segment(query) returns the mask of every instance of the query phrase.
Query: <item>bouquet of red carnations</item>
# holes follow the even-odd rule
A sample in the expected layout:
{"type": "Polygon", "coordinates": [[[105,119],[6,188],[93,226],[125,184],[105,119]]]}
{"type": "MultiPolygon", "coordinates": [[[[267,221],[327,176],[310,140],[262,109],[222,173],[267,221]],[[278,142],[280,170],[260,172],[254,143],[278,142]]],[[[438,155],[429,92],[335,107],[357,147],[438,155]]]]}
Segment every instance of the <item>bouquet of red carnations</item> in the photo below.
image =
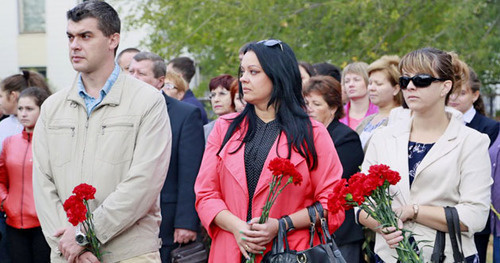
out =
{"type": "Polygon", "coordinates": [[[399,262],[423,262],[416,251],[416,242],[410,242],[411,232],[404,229],[399,229],[398,224],[398,219],[395,213],[392,209],[392,197],[389,191],[389,186],[397,183],[401,178],[398,172],[391,170],[389,166],[381,164],[379,165],[373,165],[369,168],[368,175],[361,173],[356,173],[348,180],[342,179],[334,185],[333,193],[329,195],[328,207],[330,213],[336,213],[341,210],[348,210],[354,207],[358,207],[364,211],[375,220],[380,223],[380,228],[394,227],[398,230],[402,230],[404,239],[400,242],[396,248],[399,262]]]}
{"type": "Polygon", "coordinates": [[[76,226],[81,223],[83,227],[86,240],[88,244],[86,249],[92,253],[101,261],[103,253],[100,250],[100,243],[96,236],[94,228],[93,219],[92,221],[93,216],[89,209],[88,200],[95,199],[94,195],[96,190],[93,186],[86,184],[80,184],[74,188],[73,193],[64,203],[63,206],[68,218],[68,220],[72,225],[76,226]]]}
{"type": "MultiPolygon", "coordinates": [[[[268,168],[272,173],[272,181],[270,182],[270,186],[269,191],[261,216],[259,220],[259,224],[263,224],[268,220],[269,216],[270,209],[271,209],[278,196],[283,190],[286,186],[292,183],[295,185],[300,185],[302,181],[302,177],[300,173],[296,170],[295,166],[289,160],[285,158],[279,158],[277,157],[270,161],[268,168]],[[283,182],[283,178],[287,178],[285,182],[283,182]]],[[[255,255],[250,253],[250,259],[246,260],[246,263],[251,263],[255,262],[255,255]]]]}

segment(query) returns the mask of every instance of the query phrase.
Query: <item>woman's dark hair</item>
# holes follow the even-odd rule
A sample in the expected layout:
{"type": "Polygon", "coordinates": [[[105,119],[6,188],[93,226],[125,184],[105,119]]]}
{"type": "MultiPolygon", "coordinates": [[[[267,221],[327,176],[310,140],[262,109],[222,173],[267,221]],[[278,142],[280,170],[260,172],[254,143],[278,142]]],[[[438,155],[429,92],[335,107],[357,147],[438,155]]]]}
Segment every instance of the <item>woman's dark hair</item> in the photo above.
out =
{"type": "Polygon", "coordinates": [[[311,78],[312,77],[316,75],[316,73],[315,68],[310,64],[306,62],[302,61],[301,61],[297,63],[299,64],[298,65],[305,69],[305,70],[311,78]]]}
{"type": "MultiPolygon", "coordinates": [[[[473,93],[478,92],[480,91],[481,83],[477,75],[473,69],[469,66],[469,84],[468,84],[472,92],[473,93]]],[[[486,115],[485,106],[481,95],[480,92],[478,98],[473,104],[473,106],[476,111],[483,115],[486,115]]]]}
{"type": "Polygon", "coordinates": [[[228,90],[229,92],[232,83],[235,79],[235,78],[228,74],[223,74],[221,75],[220,75],[211,79],[209,85],[209,91],[212,91],[220,86],[228,90]]]}
{"type": "Polygon", "coordinates": [[[310,78],[306,84],[303,92],[304,96],[308,95],[315,92],[321,95],[330,108],[336,108],[336,110],[334,118],[338,120],[344,117],[344,111],[342,101],[342,97],[341,84],[337,80],[330,76],[325,76],[319,75],[310,78]]]}
{"type": "Polygon", "coordinates": [[[50,96],[50,94],[47,90],[37,87],[30,87],[24,90],[23,90],[19,96],[19,99],[25,97],[29,97],[34,99],[35,103],[38,107],[42,107],[41,106],[46,99],[50,96]]]}
{"type": "Polygon", "coordinates": [[[43,76],[43,75],[33,71],[29,71],[23,70],[21,74],[12,75],[4,79],[1,83],[1,89],[9,94],[12,92],[21,92],[26,88],[35,86],[44,89],[48,92],[50,92],[49,88],[43,76]]]}
{"type": "MultiPolygon", "coordinates": [[[[271,97],[268,103],[268,107],[273,105],[276,113],[276,120],[282,132],[285,134],[288,145],[288,153],[287,158],[290,158],[293,149],[306,159],[308,165],[311,170],[315,169],[317,165],[317,155],[314,143],[312,124],[305,110],[305,104],[302,94],[302,82],[296,58],[294,53],[290,47],[285,43],[277,40],[277,44],[269,45],[262,41],[250,43],[244,51],[244,53],[251,52],[255,53],[265,73],[269,78],[273,85],[273,89],[271,93],[271,97]]],[[[218,155],[237,129],[243,130],[245,134],[241,144],[232,153],[238,151],[244,143],[251,141],[255,134],[257,118],[254,105],[249,103],[241,113],[232,120],[218,153],[218,155]],[[244,121],[247,127],[241,126],[244,121]]],[[[241,82],[239,82],[239,93],[243,94],[241,82]]],[[[281,138],[281,133],[278,138],[278,143],[281,138]]],[[[277,156],[280,156],[277,148],[277,156]]]]}
{"type": "Polygon", "coordinates": [[[313,65],[316,75],[321,75],[330,76],[337,80],[337,81],[341,82],[341,70],[336,66],[332,64],[325,62],[321,63],[317,63],[313,65]]]}

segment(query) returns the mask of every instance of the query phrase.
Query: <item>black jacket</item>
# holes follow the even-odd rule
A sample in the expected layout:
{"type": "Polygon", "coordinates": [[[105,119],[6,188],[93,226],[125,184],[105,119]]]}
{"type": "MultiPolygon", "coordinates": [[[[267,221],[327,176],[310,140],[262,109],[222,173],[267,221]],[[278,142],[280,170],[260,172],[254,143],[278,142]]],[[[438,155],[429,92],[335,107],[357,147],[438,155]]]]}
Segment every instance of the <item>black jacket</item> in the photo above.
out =
{"type": "MultiPolygon", "coordinates": [[[[358,134],[353,130],[344,124],[335,119],[327,128],[328,131],[332,139],[341,163],[343,167],[343,171],[342,178],[349,179],[354,174],[358,172],[364,158],[364,154],[358,134]]],[[[357,225],[354,218],[354,212],[352,209],[346,211],[344,222],[335,233],[335,240],[339,246],[363,240],[364,236],[361,226],[357,225]]]]}

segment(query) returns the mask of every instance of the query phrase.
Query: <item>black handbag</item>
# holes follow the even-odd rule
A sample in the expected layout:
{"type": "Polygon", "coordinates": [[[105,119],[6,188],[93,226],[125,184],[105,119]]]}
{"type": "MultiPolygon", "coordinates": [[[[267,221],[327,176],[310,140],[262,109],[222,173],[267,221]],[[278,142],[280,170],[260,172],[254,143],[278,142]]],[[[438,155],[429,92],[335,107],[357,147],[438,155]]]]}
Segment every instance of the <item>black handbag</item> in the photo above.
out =
{"type": "MultiPolygon", "coordinates": [[[[447,224],[450,238],[452,244],[453,256],[455,263],[460,263],[465,262],[462,245],[459,216],[456,208],[452,207],[444,207],[447,224]]],[[[446,257],[444,253],[446,240],[445,237],[445,233],[441,231],[437,231],[433,252],[431,258],[431,263],[443,263],[446,257]]]]}
{"type": "Polygon", "coordinates": [[[287,238],[286,224],[284,219],[279,219],[279,228],[277,237],[274,239],[272,248],[270,252],[266,253],[262,261],[264,263],[304,263],[308,262],[341,263],[346,263],[341,253],[329,232],[323,209],[320,203],[316,202],[313,206],[308,207],[308,211],[311,223],[310,230],[310,248],[302,251],[290,250],[287,238]],[[314,246],[313,245],[314,236],[316,232],[316,212],[318,212],[321,224],[321,230],[317,230],[321,243],[321,244],[314,246]]]}
{"type": "Polygon", "coordinates": [[[182,245],[176,248],[171,251],[171,263],[206,263],[208,260],[208,255],[207,250],[204,245],[201,241],[195,241],[186,245],[182,245]]]}

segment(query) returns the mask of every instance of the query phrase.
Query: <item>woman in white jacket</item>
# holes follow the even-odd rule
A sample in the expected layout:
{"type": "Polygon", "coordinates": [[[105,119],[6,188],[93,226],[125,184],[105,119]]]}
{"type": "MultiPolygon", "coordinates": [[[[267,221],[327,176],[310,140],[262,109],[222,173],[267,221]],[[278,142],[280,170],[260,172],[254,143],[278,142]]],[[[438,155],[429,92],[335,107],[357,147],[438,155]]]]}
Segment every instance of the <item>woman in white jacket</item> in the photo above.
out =
{"type": "MultiPolygon", "coordinates": [[[[414,232],[416,241],[430,241],[430,243],[418,243],[419,251],[426,263],[430,261],[437,230],[448,232],[443,206],[451,206],[456,208],[459,215],[464,255],[467,262],[479,262],[473,239],[474,233],[483,229],[488,215],[490,200],[490,187],[492,183],[488,152],[489,141],[487,136],[465,126],[461,122],[445,111],[445,104],[455,87],[460,87],[459,82],[464,80],[465,76],[456,75],[457,70],[466,65],[446,52],[432,48],[425,48],[411,52],[403,57],[399,66],[402,76],[399,82],[406,102],[412,113],[410,121],[399,121],[375,133],[369,143],[362,168],[366,172],[371,164],[386,164],[401,174],[401,180],[396,186],[391,186],[390,191],[394,196],[393,207],[399,217],[401,226],[414,232]]],[[[379,229],[379,224],[361,210],[359,214],[359,222],[377,232],[375,248],[378,262],[397,262],[395,246],[402,240],[401,231],[397,231],[393,228],[379,229]]],[[[445,262],[453,262],[451,243],[448,234],[446,235],[445,262]]]]}

